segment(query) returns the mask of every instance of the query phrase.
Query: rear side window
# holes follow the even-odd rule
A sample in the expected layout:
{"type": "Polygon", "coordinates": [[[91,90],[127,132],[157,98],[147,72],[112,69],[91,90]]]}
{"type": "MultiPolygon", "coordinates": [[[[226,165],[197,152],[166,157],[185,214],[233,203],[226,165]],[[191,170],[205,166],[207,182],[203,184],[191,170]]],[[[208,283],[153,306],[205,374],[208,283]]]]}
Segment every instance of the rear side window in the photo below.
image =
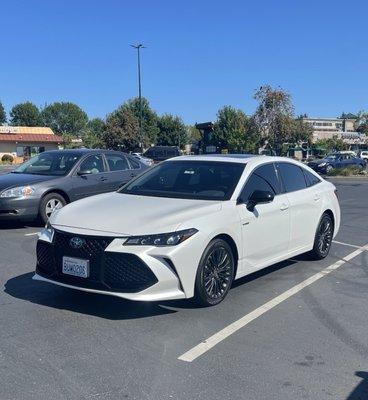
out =
{"type": "Polygon", "coordinates": [[[140,169],[141,167],[140,163],[132,157],[129,157],[129,162],[132,169],[140,169]]]}
{"type": "Polygon", "coordinates": [[[317,177],[317,176],[310,172],[305,169],[303,169],[304,174],[305,176],[307,187],[309,187],[313,186],[317,184],[322,181],[317,177]]]}
{"type": "Polygon", "coordinates": [[[296,165],[289,163],[278,163],[278,169],[280,173],[284,186],[286,192],[291,192],[303,189],[307,187],[302,168],[296,165]]]}
{"type": "Polygon", "coordinates": [[[241,198],[246,202],[249,198],[252,193],[256,190],[269,191],[275,195],[279,194],[281,192],[280,183],[277,176],[275,171],[274,164],[270,163],[271,164],[266,164],[259,167],[254,170],[248,180],[241,194],[241,198]]]}
{"type": "Polygon", "coordinates": [[[110,171],[121,171],[128,170],[129,166],[125,156],[120,155],[116,154],[105,154],[106,159],[109,166],[110,171]]]}

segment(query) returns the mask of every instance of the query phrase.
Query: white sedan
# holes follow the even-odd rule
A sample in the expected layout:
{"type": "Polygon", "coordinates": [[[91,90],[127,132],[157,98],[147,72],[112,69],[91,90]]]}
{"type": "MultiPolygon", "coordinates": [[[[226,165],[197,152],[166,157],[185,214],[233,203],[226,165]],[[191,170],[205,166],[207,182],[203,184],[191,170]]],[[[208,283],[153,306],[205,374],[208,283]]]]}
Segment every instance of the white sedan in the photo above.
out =
{"type": "Polygon", "coordinates": [[[308,252],[317,260],[328,256],[332,240],[338,231],[340,223],[340,211],[335,187],[306,166],[289,159],[278,157],[229,155],[225,156],[213,155],[209,156],[182,156],[164,162],[142,174],[117,192],[99,195],[72,203],[53,214],[47,227],[41,232],[37,247],[37,267],[34,279],[85,291],[117,296],[123,298],[149,301],[195,297],[202,305],[216,305],[225,298],[234,280],[283,260],[308,252]]]}

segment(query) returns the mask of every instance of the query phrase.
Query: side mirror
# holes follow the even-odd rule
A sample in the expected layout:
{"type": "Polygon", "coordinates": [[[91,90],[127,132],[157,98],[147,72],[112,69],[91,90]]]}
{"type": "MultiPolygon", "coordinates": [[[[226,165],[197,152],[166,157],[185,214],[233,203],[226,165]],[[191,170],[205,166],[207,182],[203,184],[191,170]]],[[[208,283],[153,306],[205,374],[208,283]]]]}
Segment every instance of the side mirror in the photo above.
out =
{"type": "Polygon", "coordinates": [[[255,190],[251,195],[247,203],[247,208],[249,211],[253,211],[256,205],[259,204],[264,204],[272,202],[274,198],[274,194],[269,191],[255,190]]]}
{"type": "Polygon", "coordinates": [[[77,173],[77,175],[82,176],[92,174],[92,171],[90,170],[79,170],[77,173]]]}

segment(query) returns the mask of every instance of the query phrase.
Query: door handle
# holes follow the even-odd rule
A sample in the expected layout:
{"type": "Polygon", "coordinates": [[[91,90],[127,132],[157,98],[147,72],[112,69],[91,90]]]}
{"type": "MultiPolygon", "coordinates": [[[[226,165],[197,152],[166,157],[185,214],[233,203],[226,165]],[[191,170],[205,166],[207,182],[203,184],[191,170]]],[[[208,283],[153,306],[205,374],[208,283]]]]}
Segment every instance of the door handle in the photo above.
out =
{"type": "Polygon", "coordinates": [[[100,181],[105,181],[109,178],[104,177],[100,177],[100,181]]]}
{"type": "Polygon", "coordinates": [[[316,194],[315,193],[314,200],[315,201],[321,200],[320,199],[320,195],[316,194]]]}
{"type": "Polygon", "coordinates": [[[280,210],[282,210],[283,211],[288,209],[289,207],[289,205],[285,203],[283,203],[280,208],[280,210]]]}

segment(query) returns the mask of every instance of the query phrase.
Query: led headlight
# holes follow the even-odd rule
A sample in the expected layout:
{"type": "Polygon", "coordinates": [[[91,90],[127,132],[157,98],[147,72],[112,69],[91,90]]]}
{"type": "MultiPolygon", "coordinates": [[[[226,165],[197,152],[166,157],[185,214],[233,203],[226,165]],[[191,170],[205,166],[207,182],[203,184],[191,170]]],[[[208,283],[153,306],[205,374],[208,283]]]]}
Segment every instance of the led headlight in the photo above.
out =
{"type": "Polygon", "coordinates": [[[124,245],[134,245],[157,246],[174,246],[179,244],[183,242],[199,231],[196,229],[193,228],[185,230],[169,233],[159,234],[139,236],[133,236],[128,238],[124,243],[124,245]]]}
{"type": "Polygon", "coordinates": [[[8,189],[4,191],[0,194],[0,198],[11,198],[28,197],[34,193],[34,188],[33,188],[29,186],[20,186],[22,187],[17,187],[8,189]]]}
{"type": "Polygon", "coordinates": [[[327,163],[325,162],[322,163],[321,164],[320,162],[319,167],[322,167],[326,166],[327,163]]]}

